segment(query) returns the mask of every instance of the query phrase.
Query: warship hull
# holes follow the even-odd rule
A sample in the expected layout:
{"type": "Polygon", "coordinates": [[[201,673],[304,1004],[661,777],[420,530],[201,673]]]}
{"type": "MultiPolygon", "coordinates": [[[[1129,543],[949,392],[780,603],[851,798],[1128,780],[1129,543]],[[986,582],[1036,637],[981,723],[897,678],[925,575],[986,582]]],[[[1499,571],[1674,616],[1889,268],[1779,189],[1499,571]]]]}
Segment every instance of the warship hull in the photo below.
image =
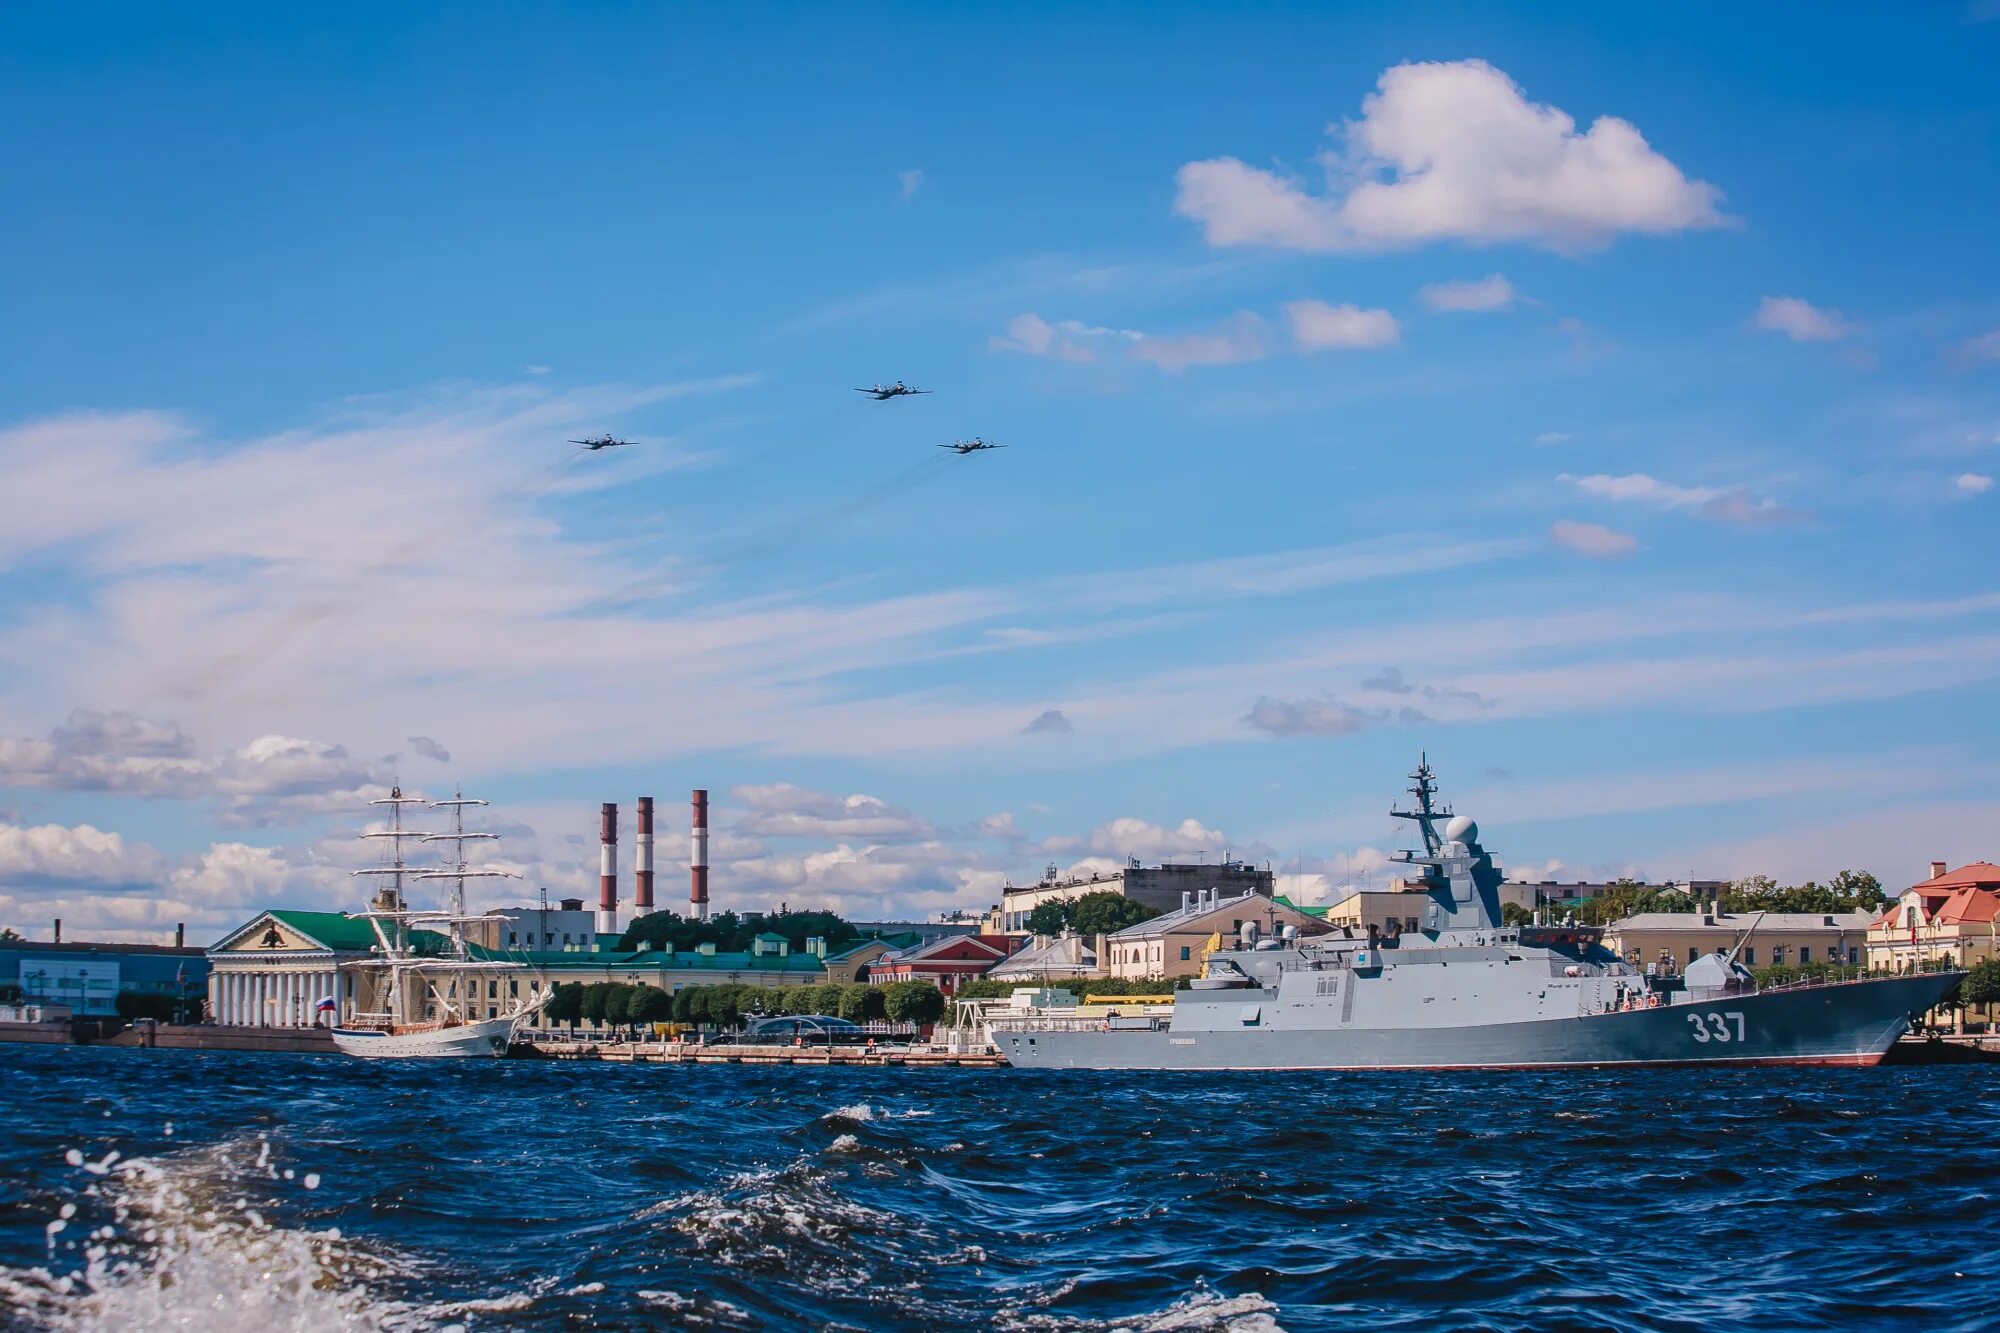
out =
{"type": "Polygon", "coordinates": [[[1809,1065],[1866,1067],[1880,1062],[1913,1019],[1934,1006],[1958,983],[1956,973],[1796,987],[1651,1008],[1514,1022],[1373,1027],[1318,1025],[1306,1014],[1292,1027],[1278,1004],[1240,1000],[1226,1005],[1194,999],[1200,992],[1182,992],[1174,1020],[1153,1024],[1034,1022],[993,1030],[993,1039],[1009,1063],[1025,1068],[1242,1070],[1489,1069],[1657,1065],[1809,1065]],[[1192,1023],[1175,1025],[1196,1010],[1208,1010],[1192,1023]]]}

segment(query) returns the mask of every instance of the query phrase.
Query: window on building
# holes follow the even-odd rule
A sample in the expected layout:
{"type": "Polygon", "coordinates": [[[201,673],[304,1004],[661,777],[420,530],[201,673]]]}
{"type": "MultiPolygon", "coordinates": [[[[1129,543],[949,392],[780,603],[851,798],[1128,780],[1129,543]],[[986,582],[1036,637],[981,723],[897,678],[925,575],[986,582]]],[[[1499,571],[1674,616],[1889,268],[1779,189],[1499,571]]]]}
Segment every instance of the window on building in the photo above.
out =
{"type": "Polygon", "coordinates": [[[1180,950],[1180,961],[1191,961],[1191,948],[1187,946],[1183,946],[1180,950]]]}
{"type": "Polygon", "coordinates": [[[498,998],[498,984],[497,980],[489,980],[488,995],[489,1000],[498,998]]]}
{"type": "Polygon", "coordinates": [[[1811,946],[1800,945],[1799,950],[1799,963],[1804,964],[1811,962],[1811,957],[1812,951],[1811,946]]]}
{"type": "Polygon", "coordinates": [[[508,945],[511,947],[515,946],[517,942],[516,931],[508,931],[508,945]]]}
{"type": "Polygon", "coordinates": [[[1689,946],[1687,961],[1690,963],[1697,961],[1700,956],[1700,950],[1698,946],[1689,946]]]}
{"type": "Polygon", "coordinates": [[[1743,961],[1746,966],[1754,966],[1756,962],[1756,951],[1754,946],[1747,946],[1743,951],[1743,961]]]}
{"type": "Polygon", "coordinates": [[[518,997],[518,979],[510,979],[508,985],[508,993],[510,997],[518,997]]]}

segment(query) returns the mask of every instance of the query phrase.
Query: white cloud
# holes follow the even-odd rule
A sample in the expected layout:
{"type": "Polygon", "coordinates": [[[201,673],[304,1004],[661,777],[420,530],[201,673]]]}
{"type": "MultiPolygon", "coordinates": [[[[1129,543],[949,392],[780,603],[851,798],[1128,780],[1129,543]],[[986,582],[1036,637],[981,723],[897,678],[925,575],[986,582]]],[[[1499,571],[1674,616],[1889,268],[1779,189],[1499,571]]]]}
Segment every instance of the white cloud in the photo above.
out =
{"type": "Polygon", "coordinates": [[[1629,555],[1637,549],[1636,537],[1600,525],[1563,519],[1554,522],[1549,529],[1550,538],[1561,546],[1593,558],[1612,559],[1629,555]]]}
{"type": "Polygon", "coordinates": [[[1815,306],[1799,298],[1765,296],[1752,320],[1753,326],[1762,330],[1782,333],[1793,341],[1835,341],[1855,332],[1859,326],[1849,320],[1840,312],[1815,306]]]}
{"type": "Polygon", "coordinates": [[[1537,435],[1535,442],[1542,445],[1553,445],[1569,442],[1573,437],[1570,433],[1555,431],[1546,431],[1537,435]]]}
{"type": "Polygon", "coordinates": [[[1994,484],[1994,478],[1988,475],[1978,474],[1967,472],[1954,479],[1953,486],[1957,493],[1964,496],[1979,495],[1990,491],[1994,484]]]}
{"type": "Polygon", "coordinates": [[[1294,340],[1300,349],[1308,351],[1333,349],[1378,348],[1396,344],[1400,335],[1400,324],[1390,312],[1380,309],[1362,309],[1350,304],[1335,306],[1315,299],[1290,302],[1284,307],[1294,340]]]}
{"type": "Polygon", "coordinates": [[[914,197],[924,183],[924,171],[917,169],[908,169],[897,172],[899,186],[900,198],[906,202],[914,197]]]}
{"type": "Polygon", "coordinates": [[[1138,359],[1151,362],[1170,373],[1178,373],[1191,367],[1225,365],[1260,360],[1269,353],[1266,323],[1255,314],[1243,310],[1211,332],[1165,336],[1145,335],[1133,344],[1131,355],[1138,359]]]}
{"type": "Polygon", "coordinates": [[[72,827],[54,824],[31,826],[0,825],[0,882],[12,887],[33,882],[125,886],[143,883],[159,873],[164,860],[156,850],[144,844],[128,844],[121,835],[85,824],[72,827]]]}
{"type": "Polygon", "coordinates": [[[745,833],[765,837],[922,838],[933,832],[928,822],[909,811],[864,793],[841,796],[783,783],[762,786],[746,785],[732,788],[732,796],[746,808],[736,827],[745,833]]]}
{"type": "Polygon", "coordinates": [[[2000,360],[2000,329],[1996,329],[1968,339],[1961,346],[1961,351],[1968,357],[1983,360],[2000,360]]]}
{"type": "Polygon", "coordinates": [[[1086,852],[1097,858],[1119,858],[1115,861],[1098,861],[1093,868],[1102,870],[1115,869],[1124,858],[1137,858],[1143,861],[1176,860],[1225,850],[1228,845],[1225,834],[1190,816],[1173,827],[1160,826],[1133,816],[1112,819],[1080,837],[1046,838],[1041,845],[1044,851],[1060,854],[1086,852]]]}
{"type": "Polygon", "coordinates": [[[1707,520],[1743,526],[1792,522],[1802,516],[1769,497],[1753,497],[1747,490],[1678,486],[1639,472],[1622,476],[1599,474],[1579,477],[1561,473],[1558,480],[1568,482],[1590,496],[1611,501],[1638,503],[1661,509],[1687,510],[1707,520]]]}
{"type": "Polygon", "coordinates": [[[997,336],[989,340],[989,348],[1079,363],[1096,361],[1100,343],[1134,343],[1143,336],[1135,331],[1092,326],[1071,319],[1052,323],[1033,313],[1024,313],[1009,320],[1005,337],[997,336]]]}
{"type": "Polygon", "coordinates": [[[450,752],[439,742],[429,736],[410,736],[407,740],[413,751],[421,757],[442,763],[449,763],[451,759],[450,752]]]}
{"type": "Polygon", "coordinates": [[[1483,61],[1399,64],[1381,75],[1377,92],[1364,99],[1361,118],[1344,126],[1342,146],[1322,156],[1329,180],[1326,194],[1312,194],[1298,182],[1227,157],[1188,163],[1177,174],[1176,212],[1201,224],[1211,246],[1258,245],[1322,252],[1391,249],[1447,239],[1482,244],[1517,240],[1568,253],[1600,247],[1622,232],[1664,233],[1723,225],[1716,187],[1688,179],[1628,122],[1606,115],[1579,134],[1574,119],[1555,107],[1530,102],[1507,75],[1483,61]]]}
{"type": "Polygon", "coordinates": [[[1432,310],[1459,312],[1484,312],[1508,309],[1512,304],[1516,294],[1509,280],[1496,272],[1480,280],[1446,282],[1428,285],[1419,290],[1419,298],[1432,310]]]}

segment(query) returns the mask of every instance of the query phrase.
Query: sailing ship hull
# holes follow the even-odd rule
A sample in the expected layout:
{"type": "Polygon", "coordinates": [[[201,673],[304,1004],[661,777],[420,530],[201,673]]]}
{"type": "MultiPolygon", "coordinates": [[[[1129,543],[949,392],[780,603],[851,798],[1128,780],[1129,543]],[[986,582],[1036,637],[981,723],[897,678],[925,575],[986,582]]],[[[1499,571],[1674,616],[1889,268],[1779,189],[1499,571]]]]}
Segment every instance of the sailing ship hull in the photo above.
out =
{"type": "Polygon", "coordinates": [[[1183,992],[1177,1005],[1177,1022],[1197,1008],[1208,1010],[1196,1023],[1156,1028],[1028,1023],[991,1033],[1008,1062],[1025,1068],[1242,1070],[1487,1069],[1655,1065],[1814,1065],[1864,1067],[1879,1063],[1917,1014],[1932,1008],[1957,982],[1959,974],[1934,974],[1779,990],[1640,1010],[1518,1022],[1381,1027],[1338,1026],[1337,1011],[1315,1016],[1250,996],[1209,1003],[1183,992]],[[1255,1016],[1232,1027],[1220,1021],[1224,1005],[1255,1016]]]}
{"type": "Polygon", "coordinates": [[[334,1028],[332,1034],[336,1048],[347,1054],[363,1058],[496,1058],[504,1055],[519,1017],[512,1016],[445,1027],[425,1027],[407,1031],[334,1028]]]}

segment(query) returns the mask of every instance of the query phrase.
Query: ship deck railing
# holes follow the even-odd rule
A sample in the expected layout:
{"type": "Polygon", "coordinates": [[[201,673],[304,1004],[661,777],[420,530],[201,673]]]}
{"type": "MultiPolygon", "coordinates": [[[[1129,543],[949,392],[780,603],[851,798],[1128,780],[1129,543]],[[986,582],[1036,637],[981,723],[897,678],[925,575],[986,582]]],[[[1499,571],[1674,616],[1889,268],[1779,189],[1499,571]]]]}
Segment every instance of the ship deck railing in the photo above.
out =
{"type": "Polygon", "coordinates": [[[988,1030],[994,1032],[1158,1031],[1169,1030],[1172,1020],[1170,1015],[1138,1015],[1127,1017],[1038,1014],[995,1018],[988,1023],[988,1030]]]}

